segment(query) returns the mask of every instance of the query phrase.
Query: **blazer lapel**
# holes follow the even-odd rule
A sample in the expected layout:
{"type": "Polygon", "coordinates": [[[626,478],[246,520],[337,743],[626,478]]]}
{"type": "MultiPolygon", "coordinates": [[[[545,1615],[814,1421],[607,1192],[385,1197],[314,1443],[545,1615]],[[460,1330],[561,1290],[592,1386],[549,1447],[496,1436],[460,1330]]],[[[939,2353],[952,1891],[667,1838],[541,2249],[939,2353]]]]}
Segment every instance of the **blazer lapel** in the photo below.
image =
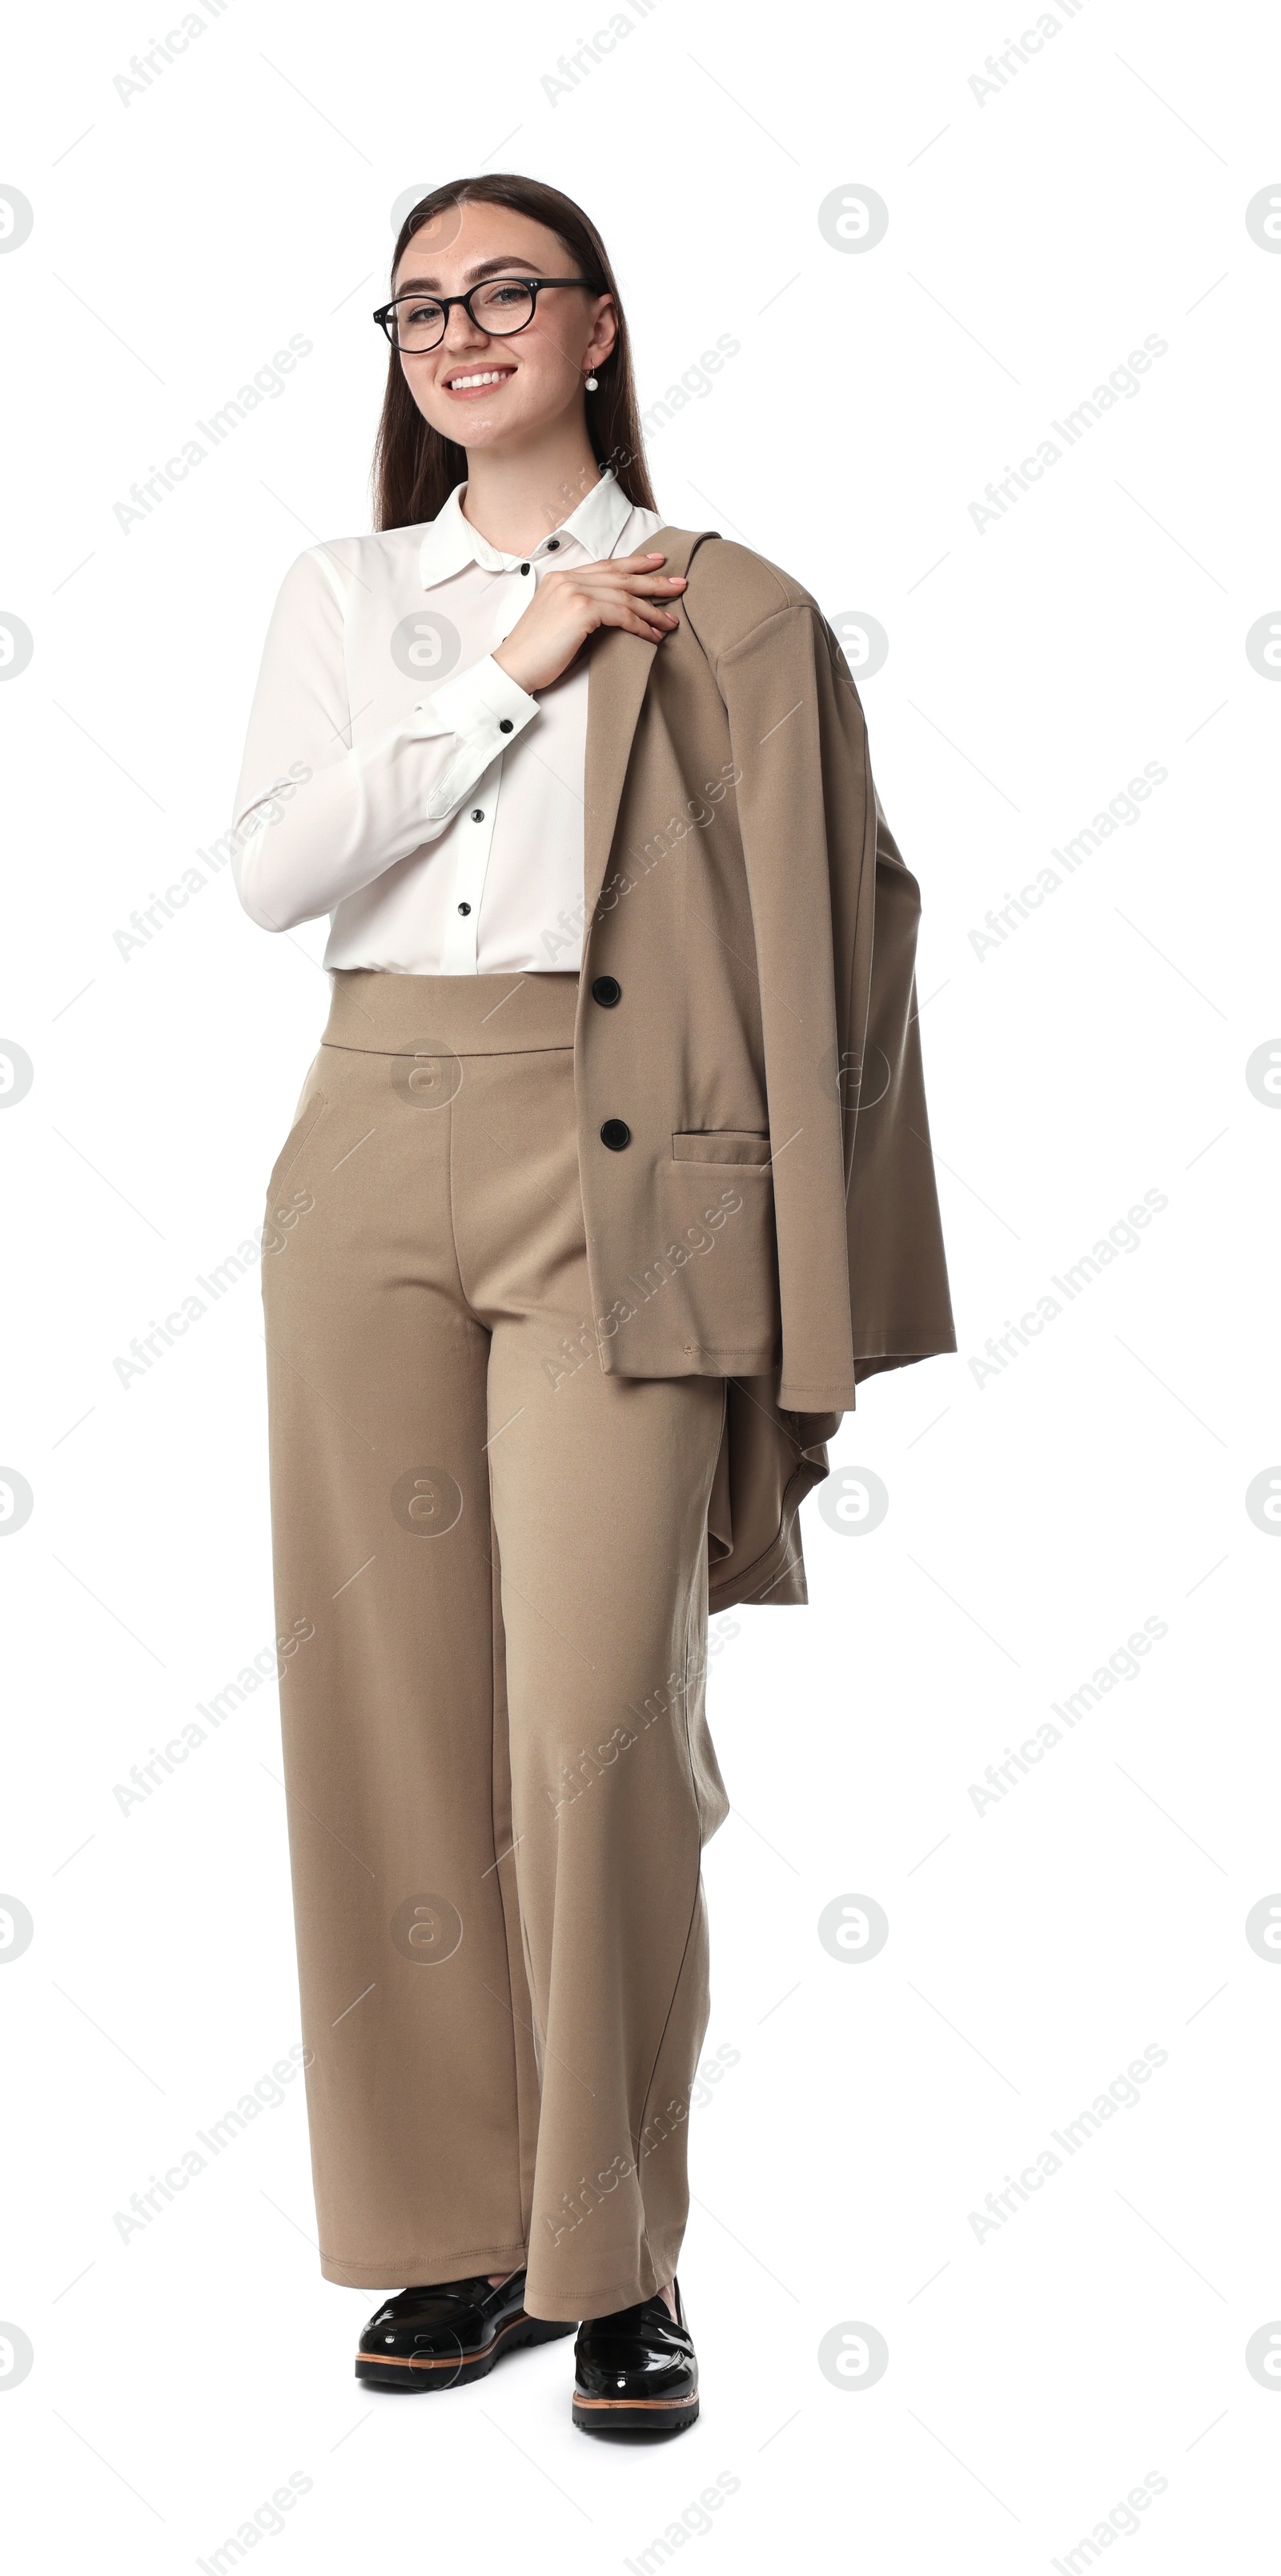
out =
{"type": "MultiPolygon", "coordinates": [[[[584,873],[585,923],[590,924],[605,876],[633,740],[657,646],[620,627],[602,627],[593,638],[589,662],[584,803],[584,873]]],[[[665,526],[654,533],[649,550],[666,554],[665,573],[686,574],[691,556],[703,539],[720,533],[682,530],[665,526]]]]}

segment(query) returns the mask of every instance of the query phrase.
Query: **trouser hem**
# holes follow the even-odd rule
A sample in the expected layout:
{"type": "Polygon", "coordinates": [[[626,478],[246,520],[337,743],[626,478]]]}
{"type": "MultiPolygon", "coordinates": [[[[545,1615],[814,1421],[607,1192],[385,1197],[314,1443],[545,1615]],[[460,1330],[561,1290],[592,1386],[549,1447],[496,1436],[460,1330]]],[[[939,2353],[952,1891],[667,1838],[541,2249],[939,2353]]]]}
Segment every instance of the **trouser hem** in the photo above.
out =
{"type": "Polygon", "coordinates": [[[413,2251],[400,2260],[370,2257],[361,2262],[345,2262],[321,2253],[322,2277],[341,2286],[398,2289],[410,2286],[428,2286],[463,2279],[485,2272],[522,2269],[527,2261],[525,2248],[519,2242],[441,2254],[413,2251]]]}
{"type": "Polygon", "coordinates": [[[542,2294],[527,2288],[523,2304],[527,2315],[546,2321],[581,2321],[611,2315],[651,2298],[676,2275],[679,2248],[668,2257],[668,2267],[648,2265],[599,2279],[577,2288],[559,2286],[542,2294]]]}

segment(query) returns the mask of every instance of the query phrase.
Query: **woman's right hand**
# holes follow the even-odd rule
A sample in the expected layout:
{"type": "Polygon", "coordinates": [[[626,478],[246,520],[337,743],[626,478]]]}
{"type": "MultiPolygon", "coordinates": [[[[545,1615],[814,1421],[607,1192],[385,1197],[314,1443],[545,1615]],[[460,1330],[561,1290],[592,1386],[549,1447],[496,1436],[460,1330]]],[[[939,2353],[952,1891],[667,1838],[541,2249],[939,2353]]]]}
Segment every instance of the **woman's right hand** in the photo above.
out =
{"type": "Polygon", "coordinates": [[[569,667],[589,635],[603,625],[619,626],[652,642],[661,641],[679,623],[672,607],[650,603],[670,600],[687,585],[685,576],[663,576],[664,553],[651,552],[554,569],[542,577],[528,607],[491,658],[530,694],[549,685],[569,667]]]}

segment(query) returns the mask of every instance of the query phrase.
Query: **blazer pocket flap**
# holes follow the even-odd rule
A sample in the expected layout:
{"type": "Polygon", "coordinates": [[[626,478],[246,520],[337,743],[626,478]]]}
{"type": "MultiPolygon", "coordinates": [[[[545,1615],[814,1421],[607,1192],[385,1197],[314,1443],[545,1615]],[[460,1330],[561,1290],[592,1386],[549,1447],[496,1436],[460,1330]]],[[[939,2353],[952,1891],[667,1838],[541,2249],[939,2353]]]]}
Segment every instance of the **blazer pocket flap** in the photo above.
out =
{"type": "Polygon", "coordinates": [[[674,1160],[737,1166],[766,1166],[772,1157],[769,1135],[752,1131],[724,1130],[720,1131],[695,1131],[673,1134],[672,1151],[674,1160]]]}

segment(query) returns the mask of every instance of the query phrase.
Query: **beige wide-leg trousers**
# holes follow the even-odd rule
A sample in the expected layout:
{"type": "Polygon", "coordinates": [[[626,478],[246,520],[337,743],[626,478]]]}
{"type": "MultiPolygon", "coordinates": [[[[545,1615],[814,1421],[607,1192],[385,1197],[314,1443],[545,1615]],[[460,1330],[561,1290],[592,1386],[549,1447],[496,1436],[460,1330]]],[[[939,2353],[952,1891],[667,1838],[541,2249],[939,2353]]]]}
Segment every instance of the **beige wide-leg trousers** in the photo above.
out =
{"type": "Polygon", "coordinates": [[[704,1713],[707,1506],[721,1437],[725,1388],[718,1379],[624,1380],[601,1372],[587,1271],[574,1112],[573,1039],[577,976],[435,977],[338,971],[329,1023],[269,1187],[263,1261],[276,1608],[287,1655],[281,1700],[313,2169],[324,2276],[378,2289],[528,2266],[527,2310],[548,2319],[603,2315],[650,2295],[674,2273],[687,2214],[686,2135],[691,2086],[708,2015],[707,1936],[699,1854],[728,1808],[704,1713]]]}

